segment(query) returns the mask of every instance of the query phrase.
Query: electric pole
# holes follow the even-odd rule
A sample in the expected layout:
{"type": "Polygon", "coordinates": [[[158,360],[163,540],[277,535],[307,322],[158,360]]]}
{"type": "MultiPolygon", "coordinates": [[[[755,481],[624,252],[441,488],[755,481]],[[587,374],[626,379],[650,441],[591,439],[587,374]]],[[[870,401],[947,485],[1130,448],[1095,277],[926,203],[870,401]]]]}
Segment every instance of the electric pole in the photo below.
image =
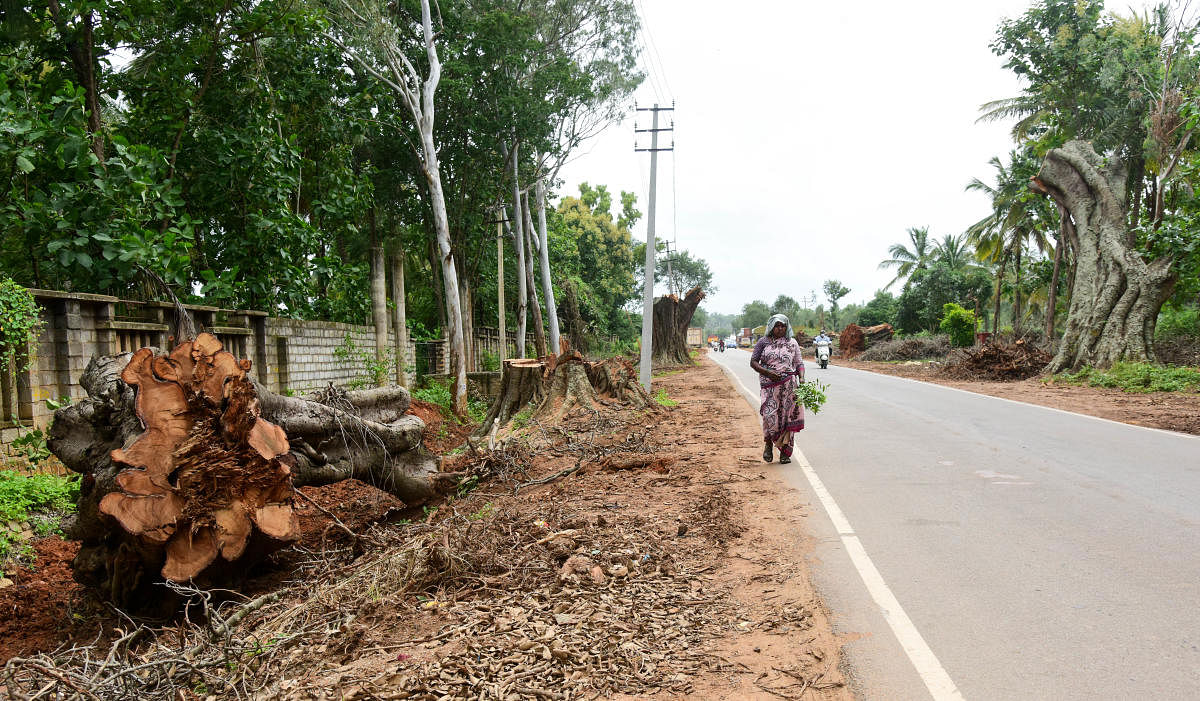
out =
{"type": "Polygon", "coordinates": [[[651,388],[651,359],[652,355],[655,252],[656,175],[657,171],[657,152],[662,151],[672,151],[674,146],[663,148],[658,148],[658,132],[672,132],[674,127],[659,128],[658,112],[673,111],[674,108],[659,107],[656,102],[652,108],[634,108],[639,112],[648,111],[652,113],[652,127],[648,129],[637,129],[635,124],[635,133],[647,132],[651,134],[651,147],[647,149],[635,147],[635,152],[647,151],[651,153],[645,268],[644,298],[640,361],[640,382],[648,392],[651,388]]]}

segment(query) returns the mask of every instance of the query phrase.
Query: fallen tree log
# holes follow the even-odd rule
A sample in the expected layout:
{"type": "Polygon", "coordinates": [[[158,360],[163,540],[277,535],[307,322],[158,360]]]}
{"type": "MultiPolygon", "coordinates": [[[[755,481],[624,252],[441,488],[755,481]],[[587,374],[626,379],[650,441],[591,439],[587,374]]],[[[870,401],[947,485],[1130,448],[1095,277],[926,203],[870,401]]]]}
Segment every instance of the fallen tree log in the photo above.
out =
{"type": "Polygon", "coordinates": [[[420,447],[423,424],[418,417],[396,413],[409,402],[406,391],[342,393],[338,407],[275,394],[255,385],[247,373],[251,363],[234,357],[210,334],[200,334],[195,341],[181,343],[168,355],[155,355],[152,349],[93,359],[79,381],[89,397],[56,412],[47,444],[70,470],[83,474],[77,514],[65,524],[66,536],[82,542],[73,566],[76,579],[99,589],[119,605],[133,607],[159,597],[148,588],[161,578],[202,583],[226,583],[242,575],[253,563],[299,536],[292,508],[293,486],[328,483],[353,476],[387,489],[409,504],[418,504],[439,492],[435,460],[420,447]],[[383,423],[362,416],[394,420],[383,423]]]}

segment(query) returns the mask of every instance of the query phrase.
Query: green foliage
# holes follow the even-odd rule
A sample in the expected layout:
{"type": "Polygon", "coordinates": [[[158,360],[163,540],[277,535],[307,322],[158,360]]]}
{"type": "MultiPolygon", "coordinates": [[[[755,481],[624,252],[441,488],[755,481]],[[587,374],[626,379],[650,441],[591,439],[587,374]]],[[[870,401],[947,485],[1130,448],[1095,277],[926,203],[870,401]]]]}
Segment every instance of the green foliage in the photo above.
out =
{"type": "Polygon", "coordinates": [[[1156,340],[1162,340],[1183,337],[1200,337],[1200,307],[1181,307],[1173,305],[1168,305],[1163,307],[1158,318],[1155,333],[1156,340]]]}
{"type": "Polygon", "coordinates": [[[1054,377],[1054,381],[1060,381],[1072,384],[1086,384],[1091,386],[1116,388],[1126,392],[1146,393],[1153,392],[1200,392],[1200,368],[1162,366],[1150,363],[1117,362],[1109,369],[1104,371],[1086,367],[1073,374],[1064,373],[1054,377]]]}
{"type": "Polygon", "coordinates": [[[973,346],[976,323],[974,312],[966,309],[955,303],[948,303],[943,306],[943,315],[940,322],[939,327],[942,332],[947,334],[950,338],[952,346],[959,347],[973,346]]]}
{"type": "Polygon", "coordinates": [[[661,388],[654,394],[654,400],[660,405],[664,407],[671,408],[678,406],[678,402],[674,400],[670,399],[665,389],[661,388]]]}
{"type": "Polygon", "coordinates": [[[495,372],[501,370],[501,364],[499,355],[485,350],[481,352],[480,364],[483,371],[488,372],[495,372]]]}
{"type": "Polygon", "coordinates": [[[813,414],[817,414],[827,401],[827,392],[830,387],[826,384],[815,380],[811,382],[799,382],[796,387],[795,393],[796,401],[813,414]]]}
{"type": "MultiPolygon", "coordinates": [[[[13,539],[5,524],[9,522],[25,522],[34,512],[49,511],[64,513],[74,512],[79,490],[79,480],[43,474],[26,475],[13,470],[0,470],[0,561],[9,556],[13,539]]],[[[38,530],[46,530],[50,527],[44,526],[38,530]]]]}
{"type": "Polygon", "coordinates": [[[350,389],[359,389],[369,386],[381,386],[387,383],[389,375],[395,367],[395,349],[389,346],[382,359],[377,358],[374,348],[360,348],[348,332],[344,338],[343,343],[334,349],[333,354],[335,358],[345,363],[356,365],[361,369],[361,374],[347,382],[350,389]]]}
{"type": "MultiPolygon", "coordinates": [[[[18,357],[24,353],[20,351],[29,344],[35,342],[44,325],[40,317],[40,309],[31,293],[8,278],[0,278],[0,373],[6,373],[16,368],[18,357]]],[[[26,365],[29,359],[24,358],[26,365]]]]}
{"type": "Polygon", "coordinates": [[[527,406],[513,416],[511,421],[514,429],[519,430],[525,427],[530,423],[534,409],[532,406],[527,406]]]}
{"type": "MultiPolygon", "coordinates": [[[[413,398],[436,405],[444,417],[461,423],[454,413],[453,408],[452,380],[440,381],[428,380],[426,386],[413,390],[411,394],[413,398]]],[[[467,405],[468,411],[467,420],[475,424],[481,423],[486,417],[489,407],[487,402],[478,398],[468,397],[467,405]]]]}
{"type": "Polygon", "coordinates": [[[831,322],[833,327],[839,328],[838,314],[839,310],[839,300],[843,297],[850,293],[851,290],[843,285],[840,281],[831,279],[824,282],[822,287],[830,306],[831,322]]]}
{"type": "Polygon", "coordinates": [[[893,295],[883,290],[878,290],[872,299],[859,310],[857,323],[861,326],[872,326],[885,323],[894,324],[897,310],[897,300],[893,295]]]}
{"type": "Polygon", "coordinates": [[[973,296],[983,303],[990,297],[991,283],[986,273],[978,269],[962,271],[953,270],[943,263],[936,262],[929,268],[916,270],[910,278],[897,303],[896,323],[898,330],[906,334],[914,334],[924,330],[933,333],[939,330],[940,319],[944,313],[944,306],[948,303],[974,306],[973,296]]]}

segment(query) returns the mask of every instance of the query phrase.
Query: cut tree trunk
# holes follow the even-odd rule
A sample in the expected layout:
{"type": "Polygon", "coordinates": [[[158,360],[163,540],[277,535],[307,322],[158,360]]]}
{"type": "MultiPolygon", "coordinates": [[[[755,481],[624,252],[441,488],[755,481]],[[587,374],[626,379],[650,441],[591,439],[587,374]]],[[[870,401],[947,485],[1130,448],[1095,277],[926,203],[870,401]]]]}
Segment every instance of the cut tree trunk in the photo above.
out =
{"type": "Polygon", "coordinates": [[[450,476],[437,473],[436,461],[419,446],[424,422],[406,413],[410,397],[404,388],[392,387],[349,393],[327,390],[325,399],[335,406],[270,393],[247,377],[250,361],[236,359],[210,334],[200,334],[195,341],[180,344],[170,355],[155,355],[151,349],[93,359],[79,381],[89,397],[56,412],[48,443],[51,451],[70,469],[83,475],[77,513],[66,525],[67,537],[83,542],[73,565],[77,580],[96,587],[118,605],[136,607],[153,598],[158,578],[222,585],[243,575],[257,560],[299,536],[292,511],[293,487],[355,477],[387,489],[412,506],[434,497],[450,476]]]}
{"type": "Polygon", "coordinates": [[[1049,195],[1066,208],[1074,223],[1073,242],[1072,294],[1066,328],[1056,354],[1046,370],[1050,372],[1076,371],[1085,366],[1105,368],[1120,360],[1154,361],[1152,344],[1154,328],[1160,308],[1172,291],[1177,278],[1170,258],[1164,257],[1148,262],[1129,245],[1129,233],[1124,205],[1125,167],[1119,160],[1104,161],[1087,142],[1073,141],[1049,152],[1033,185],[1034,189],[1049,195]]]}
{"type": "Polygon", "coordinates": [[[687,343],[687,331],[696,308],[705,297],[705,293],[697,286],[688,291],[682,301],[677,295],[666,295],[656,301],[653,308],[653,334],[652,353],[654,366],[692,364],[687,343]]]}

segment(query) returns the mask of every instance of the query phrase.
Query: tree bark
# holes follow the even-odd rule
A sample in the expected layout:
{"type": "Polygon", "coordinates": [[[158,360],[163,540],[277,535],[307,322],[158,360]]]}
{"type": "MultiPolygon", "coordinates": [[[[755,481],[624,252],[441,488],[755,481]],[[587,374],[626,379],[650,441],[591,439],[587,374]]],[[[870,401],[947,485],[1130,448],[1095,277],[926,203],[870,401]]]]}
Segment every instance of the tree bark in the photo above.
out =
{"type": "Polygon", "coordinates": [[[578,297],[573,280],[567,279],[562,282],[564,297],[563,309],[566,319],[568,337],[570,345],[584,354],[588,351],[585,332],[585,325],[579,309],[578,297]]]}
{"type": "Polygon", "coordinates": [[[675,295],[666,295],[655,302],[653,309],[653,337],[652,352],[654,365],[688,365],[692,363],[686,340],[687,330],[695,310],[699,304],[705,297],[705,293],[697,286],[688,291],[682,300],[675,295]]]}
{"type": "Polygon", "coordinates": [[[545,186],[544,179],[538,179],[535,186],[536,204],[538,216],[538,227],[541,279],[549,333],[549,345],[552,352],[560,352],[560,329],[556,302],[551,277],[548,246],[548,237],[545,204],[545,186]]]}
{"type": "Polygon", "coordinates": [[[517,358],[525,358],[527,354],[526,341],[527,308],[528,302],[528,278],[526,272],[526,262],[522,220],[518,162],[519,146],[514,140],[511,154],[512,158],[513,202],[510,228],[516,254],[518,291],[517,324],[517,358]]]}
{"type": "Polygon", "coordinates": [[[1058,238],[1055,244],[1055,253],[1052,277],[1048,294],[1045,332],[1046,340],[1052,349],[1055,342],[1055,335],[1057,304],[1057,289],[1060,281],[1061,265],[1063,258],[1064,248],[1067,244],[1067,229],[1070,225],[1069,214],[1061,204],[1056,203],[1058,208],[1060,219],[1060,229],[1058,238]]]}
{"type": "Polygon", "coordinates": [[[326,404],[271,393],[248,377],[249,361],[237,361],[209,334],[200,334],[194,342],[183,342],[168,355],[154,356],[152,349],[92,359],[79,382],[89,396],[55,414],[47,445],[66,467],[83,475],[77,513],[63,525],[68,538],[83,541],[74,565],[76,580],[97,587],[121,606],[136,606],[150,598],[160,577],[217,584],[236,579],[263,556],[297,536],[291,510],[293,486],[323,484],[354,477],[387,489],[411,506],[430,500],[445,487],[434,458],[420,447],[424,422],[406,412],[410,397],[404,388],[392,387],[353,392],[326,391],[326,404]]]}
{"type": "Polygon", "coordinates": [[[1128,218],[1124,209],[1125,166],[1117,159],[1106,163],[1087,142],[1071,141],[1061,148],[1049,151],[1032,188],[1049,195],[1066,208],[1075,224],[1071,303],[1065,331],[1056,355],[1046,370],[1050,372],[1076,371],[1086,365],[1105,369],[1120,360],[1153,361],[1153,332],[1161,306],[1170,295],[1176,281],[1171,258],[1164,257],[1148,262],[1129,246],[1128,218]]]}
{"type": "Polygon", "coordinates": [[[392,256],[391,265],[392,269],[393,329],[395,341],[395,376],[396,384],[401,387],[407,387],[407,375],[406,371],[407,351],[409,343],[406,313],[405,268],[403,248],[398,247],[392,256]]]}
{"type": "Polygon", "coordinates": [[[529,214],[528,199],[527,195],[523,198],[523,217],[525,221],[525,230],[524,244],[527,254],[525,258],[527,262],[526,269],[526,284],[529,291],[532,313],[534,320],[535,344],[535,352],[538,357],[543,357],[551,353],[556,353],[557,349],[547,350],[545,330],[541,308],[534,277],[533,263],[534,255],[532,242],[531,219],[529,214]]]}
{"type": "Polygon", "coordinates": [[[1013,311],[1013,329],[1014,335],[1020,336],[1021,319],[1021,292],[1020,288],[1021,282],[1020,273],[1021,275],[1022,242],[1018,239],[1015,243],[1014,276],[1014,285],[1013,290],[1014,294],[1013,311]]]}
{"type": "Polygon", "coordinates": [[[1001,303],[1002,282],[1007,261],[1007,253],[1002,253],[999,270],[997,271],[994,305],[994,313],[992,323],[992,333],[994,338],[998,334],[1000,317],[1001,303]]]}
{"type": "Polygon", "coordinates": [[[387,383],[387,370],[388,334],[387,293],[385,259],[382,246],[376,241],[372,244],[370,261],[372,316],[375,341],[375,356],[376,362],[373,380],[378,387],[387,383]]]}

